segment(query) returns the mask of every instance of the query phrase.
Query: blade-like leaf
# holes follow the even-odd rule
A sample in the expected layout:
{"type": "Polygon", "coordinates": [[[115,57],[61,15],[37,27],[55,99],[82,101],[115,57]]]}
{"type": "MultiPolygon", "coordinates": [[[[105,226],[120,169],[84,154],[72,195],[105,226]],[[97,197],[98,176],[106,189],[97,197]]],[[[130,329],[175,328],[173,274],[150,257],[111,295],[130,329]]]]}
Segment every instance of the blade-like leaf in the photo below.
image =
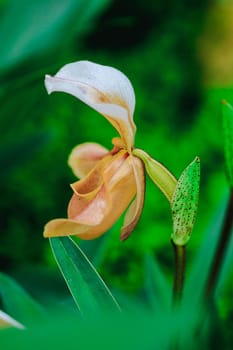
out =
{"type": "Polygon", "coordinates": [[[155,259],[150,256],[146,256],[145,261],[145,282],[144,287],[146,296],[151,307],[153,307],[156,311],[159,309],[166,310],[170,307],[171,297],[171,287],[161,270],[157,263],[155,259]]]}
{"type": "Polygon", "coordinates": [[[171,204],[173,224],[173,232],[171,238],[176,245],[183,245],[187,243],[190,238],[194,223],[195,220],[198,202],[199,189],[200,175],[200,161],[197,156],[191,164],[184,170],[179,179],[173,196],[171,204]]]}
{"type": "Polygon", "coordinates": [[[177,181],[173,175],[169,172],[169,170],[160,163],[149,156],[147,153],[140,149],[133,149],[133,154],[139,158],[144,162],[146,170],[148,174],[152,180],[158,187],[166,197],[170,203],[176,186],[177,181]]]}
{"type": "Polygon", "coordinates": [[[231,187],[233,187],[233,108],[230,104],[225,101],[223,101],[223,108],[222,106],[223,114],[223,120],[224,136],[225,156],[226,167],[227,177],[229,181],[231,187]]]}
{"type": "Polygon", "coordinates": [[[13,317],[26,326],[30,322],[39,321],[45,317],[45,314],[41,306],[34,301],[26,292],[21,286],[8,276],[0,272],[0,296],[4,309],[13,317]]]}
{"type": "Polygon", "coordinates": [[[62,274],[74,299],[74,300],[80,311],[84,315],[89,312],[105,310],[120,310],[119,306],[104,282],[86,256],[74,241],[68,237],[60,237],[58,238],[51,238],[50,241],[54,256],[62,274]]]}
{"type": "Polygon", "coordinates": [[[227,197],[226,192],[223,198],[213,217],[212,222],[206,234],[202,243],[197,252],[196,256],[186,280],[184,291],[184,300],[189,306],[192,299],[192,304],[195,307],[203,301],[203,297],[210,268],[217,245],[220,237],[222,224],[224,219],[227,201],[227,197]]]}

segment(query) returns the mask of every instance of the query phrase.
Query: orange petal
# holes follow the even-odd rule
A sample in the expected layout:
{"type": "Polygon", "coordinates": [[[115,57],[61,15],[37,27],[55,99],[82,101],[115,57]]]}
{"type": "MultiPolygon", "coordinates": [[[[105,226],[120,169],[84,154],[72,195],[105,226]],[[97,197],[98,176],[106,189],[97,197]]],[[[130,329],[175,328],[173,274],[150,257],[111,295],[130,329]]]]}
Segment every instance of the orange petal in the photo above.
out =
{"type": "Polygon", "coordinates": [[[100,224],[104,218],[106,213],[109,209],[109,206],[111,206],[111,202],[105,187],[103,184],[100,189],[98,189],[97,193],[91,198],[89,197],[87,201],[86,197],[82,197],[78,194],[75,193],[72,197],[69,203],[68,210],[68,218],[74,220],[82,224],[90,226],[94,226],[100,224]]]}
{"type": "Polygon", "coordinates": [[[111,203],[112,204],[109,209],[105,216],[100,225],[94,226],[89,230],[82,235],[82,239],[91,239],[99,236],[107,231],[119,218],[126,209],[132,200],[136,193],[136,185],[134,173],[132,166],[132,163],[129,156],[126,159],[119,169],[112,178],[109,178],[107,173],[106,176],[109,180],[107,183],[107,188],[109,192],[111,203]]]}
{"type": "Polygon", "coordinates": [[[126,76],[118,70],[111,67],[101,65],[86,61],[81,61],[72,63],[66,65],[59,70],[57,74],[53,77],[46,74],[45,83],[48,93],[55,91],[60,91],[68,93],[76,97],[106,117],[119,133],[124,142],[125,146],[129,152],[133,146],[136,129],[133,119],[133,115],[135,104],[135,97],[133,88],[130,82],[126,76]]]}
{"type": "Polygon", "coordinates": [[[47,238],[52,237],[66,236],[71,235],[76,235],[78,236],[82,234],[88,230],[89,226],[80,224],[73,220],[65,219],[56,219],[49,221],[46,225],[45,224],[43,236],[47,238]]]}
{"type": "Polygon", "coordinates": [[[137,192],[136,197],[130,206],[126,213],[124,220],[124,225],[121,230],[121,237],[120,235],[121,240],[123,240],[127,239],[132,232],[136,225],[140,217],[143,207],[144,203],[145,191],[145,171],[143,162],[138,158],[131,156],[132,160],[132,164],[135,177],[136,183],[137,192]]]}
{"type": "Polygon", "coordinates": [[[112,209],[112,198],[115,188],[123,177],[128,176],[128,163],[125,163],[126,157],[126,151],[121,151],[114,156],[108,156],[98,163],[96,167],[89,173],[87,177],[77,182],[72,185],[74,192],[68,207],[68,218],[76,221],[82,224],[93,226],[100,224],[104,219],[106,215],[112,209]]]}
{"type": "Polygon", "coordinates": [[[108,156],[98,163],[98,169],[102,171],[99,180],[93,186],[90,182],[91,187],[89,193],[87,185],[91,178],[91,173],[95,175],[96,168],[92,170],[87,179],[83,179],[72,185],[75,192],[70,202],[69,206],[68,215],[69,219],[59,219],[50,221],[46,226],[44,233],[45,237],[50,237],[70,235],[76,235],[83,239],[93,239],[105,233],[116,221],[128,206],[136,193],[136,185],[134,171],[132,165],[131,157],[128,157],[125,151],[122,151],[113,156],[108,156]],[[100,163],[104,163],[104,168],[100,163]]]}
{"type": "Polygon", "coordinates": [[[69,166],[71,167],[73,172],[78,178],[82,178],[88,174],[95,166],[99,160],[100,160],[110,152],[107,149],[100,145],[96,143],[84,143],[82,144],[77,146],[72,150],[70,155],[68,161],[69,166]]]}
{"type": "MultiPolygon", "coordinates": [[[[101,222],[108,207],[110,205],[108,195],[104,181],[104,177],[103,175],[106,168],[112,167],[112,164],[119,164],[118,157],[117,162],[112,160],[116,158],[115,156],[108,155],[98,162],[94,168],[90,171],[86,177],[72,184],[71,186],[74,192],[68,206],[68,218],[77,221],[82,224],[91,225],[96,225],[101,222]]],[[[121,159],[120,163],[123,161],[121,159]]]]}

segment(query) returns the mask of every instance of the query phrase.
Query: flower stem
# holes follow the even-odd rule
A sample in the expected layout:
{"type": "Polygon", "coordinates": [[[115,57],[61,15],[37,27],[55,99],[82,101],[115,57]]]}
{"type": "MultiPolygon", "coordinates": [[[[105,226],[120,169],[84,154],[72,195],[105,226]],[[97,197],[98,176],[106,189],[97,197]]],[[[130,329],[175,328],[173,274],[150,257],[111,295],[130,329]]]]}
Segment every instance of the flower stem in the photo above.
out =
{"type": "Polygon", "coordinates": [[[174,247],[175,265],[174,277],[173,294],[173,300],[175,303],[180,301],[182,295],[184,283],[185,273],[185,267],[186,253],[186,249],[185,245],[180,246],[175,244],[172,240],[173,249],[174,247]]]}
{"type": "Polygon", "coordinates": [[[207,298],[208,297],[212,294],[214,294],[214,292],[222,266],[224,258],[224,256],[228,246],[230,240],[233,223],[233,188],[231,188],[228,204],[225,216],[221,234],[216,251],[211,267],[208,279],[207,280],[206,289],[205,293],[207,298]]]}

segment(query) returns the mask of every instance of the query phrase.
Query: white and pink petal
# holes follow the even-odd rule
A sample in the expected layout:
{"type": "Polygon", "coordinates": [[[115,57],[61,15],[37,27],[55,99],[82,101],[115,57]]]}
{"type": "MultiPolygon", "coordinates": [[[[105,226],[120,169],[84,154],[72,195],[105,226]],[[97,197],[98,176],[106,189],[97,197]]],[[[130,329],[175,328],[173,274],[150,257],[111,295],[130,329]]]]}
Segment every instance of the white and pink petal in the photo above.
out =
{"type": "Polygon", "coordinates": [[[116,129],[123,140],[128,151],[130,151],[134,144],[134,138],[136,130],[136,127],[133,120],[133,115],[135,104],[135,97],[133,88],[127,77],[117,69],[87,61],[80,61],[78,62],[70,63],[61,68],[54,77],[47,75],[46,74],[45,83],[48,93],[56,91],[60,91],[68,93],[76,97],[100,113],[103,114],[116,129]]]}

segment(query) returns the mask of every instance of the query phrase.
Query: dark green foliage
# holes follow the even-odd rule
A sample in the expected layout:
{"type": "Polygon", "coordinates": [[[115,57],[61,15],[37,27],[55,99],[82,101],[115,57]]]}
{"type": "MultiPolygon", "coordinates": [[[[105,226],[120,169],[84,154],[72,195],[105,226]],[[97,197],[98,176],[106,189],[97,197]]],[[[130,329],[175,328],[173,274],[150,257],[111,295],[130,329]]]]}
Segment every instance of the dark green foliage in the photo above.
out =
{"type": "Polygon", "coordinates": [[[44,317],[46,316],[45,312],[40,305],[29,296],[26,291],[12,279],[8,276],[1,273],[0,276],[0,293],[1,309],[3,308],[10,315],[19,321],[26,326],[33,321],[36,322],[44,322],[46,318],[44,317]]]}

